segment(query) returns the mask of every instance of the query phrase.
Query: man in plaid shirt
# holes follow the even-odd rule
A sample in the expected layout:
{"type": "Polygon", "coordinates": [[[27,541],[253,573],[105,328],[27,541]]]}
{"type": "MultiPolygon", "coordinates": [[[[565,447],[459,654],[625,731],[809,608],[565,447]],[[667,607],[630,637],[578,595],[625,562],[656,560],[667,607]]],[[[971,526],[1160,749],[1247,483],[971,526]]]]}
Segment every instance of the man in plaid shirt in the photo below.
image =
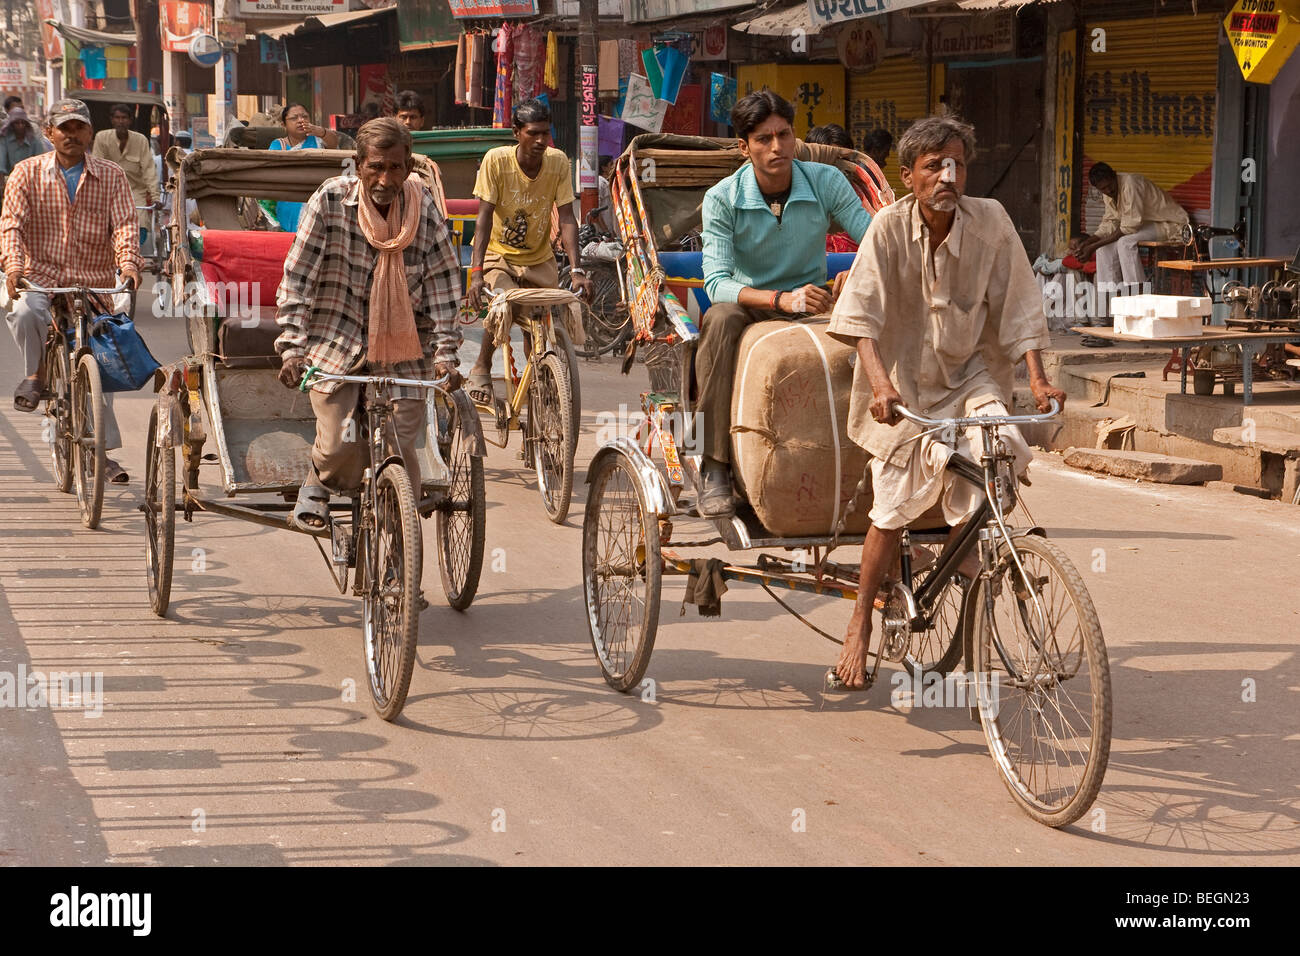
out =
{"type": "MultiPolygon", "coordinates": [[[[0,224],[0,256],[3,260],[8,294],[14,305],[7,322],[23,356],[26,377],[14,391],[14,405],[21,411],[35,411],[44,392],[38,373],[52,314],[48,295],[19,289],[24,280],[45,287],[73,287],[110,288],[118,284],[114,269],[120,269],[123,281],[138,287],[140,266],[136,212],[130,186],[122,170],[114,164],[89,153],[93,133],[88,108],[81,100],[64,99],[51,106],[45,130],[54,150],[19,162],[8,180],[0,224]]],[[[105,435],[108,450],[121,447],[120,433],[111,406],[111,396],[106,396],[105,435]]],[[[114,460],[107,460],[107,478],[120,483],[128,476],[114,460]]]]}
{"type": "MultiPolygon", "coordinates": [[[[374,361],[376,328],[386,337],[390,316],[372,314],[372,299],[378,292],[382,252],[366,237],[363,204],[389,224],[407,224],[396,238],[401,252],[391,252],[396,269],[391,278],[409,299],[413,356],[381,366],[385,375],[428,380],[451,374],[451,388],[459,384],[457,353],[462,337],[456,316],[461,291],[459,262],[447,224],[426,188],[404,185],[413,167],[410,132],[390,117],[368,122],[357,135],[357,177],[341,176],[325,181],[305,205],[277,296],[277,321],[283,330],[275,343],[282,362],[280,379],[287,387],[296,388],[306,367],[315,366],[330,374],[364,374],[381,371],[374,361]]],[[[353,384],[323,383],[311,386],[310,396],[317,419],[312,471],[304,483],[293,518],[300,527],[321,528],[328,520],[328,491],[343,492],[358,488],[369,455],[355,421],[360,387],[353,384]]],[[[420,389],[397,389],[394,414],[397,444],[418,498],[421,481],[414,446],[425,425],[424,396],[420,389]]],[[[403,312],[400,304],[383,312],[403,312]]]]}

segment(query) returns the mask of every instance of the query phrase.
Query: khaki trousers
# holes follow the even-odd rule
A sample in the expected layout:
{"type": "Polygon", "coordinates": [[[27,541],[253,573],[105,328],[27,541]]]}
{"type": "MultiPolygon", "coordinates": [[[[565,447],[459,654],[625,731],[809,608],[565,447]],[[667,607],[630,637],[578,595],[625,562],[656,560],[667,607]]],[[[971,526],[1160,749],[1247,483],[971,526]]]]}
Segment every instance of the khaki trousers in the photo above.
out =
{"type": "MultiPolygon", "coordinates": [[[[368,446],[363,439],[363,409],[357,408],[361,385],[348,383],[327,394],[314,389],[309,392],[316,419],[316,436],[312,451],[312,461],[316,476],[327,489],[336,493],[350,492],[360,487],[362,475],[369,462],[368,446]]],[[[386,443],[390,453],[394,451],[393,434],[396,430],[396,452],[401,455],[418,502],[420,495],[420,467],[415,445],[425,425],[425,403],[417,399],[397,399],[388,422],[386,443]]]]}
{"type": "Polygon", "coordinates": [[[746,328],[755,322],[774,319],[791,320],[793,315],[769,309],[748,307],[733,303],[720,303],[711,306],[702,317],[700,335],[695,354],[695,364],[698,398],[693,408],[696,413],[699,446],[703,454],[722,463],[730,463],[730,437],[732,394],[739,341],[746,328]]]}
{"type": "Polygon", "coordinates": [[[484,284],[491,289],[506,291],[518,288],[557,288],[559,283],[559,272],[558,265],[554,257],[535,265],[525,266],[514,264],[498,254],[489,251],[485,254],[484,265],[484,284]]]}

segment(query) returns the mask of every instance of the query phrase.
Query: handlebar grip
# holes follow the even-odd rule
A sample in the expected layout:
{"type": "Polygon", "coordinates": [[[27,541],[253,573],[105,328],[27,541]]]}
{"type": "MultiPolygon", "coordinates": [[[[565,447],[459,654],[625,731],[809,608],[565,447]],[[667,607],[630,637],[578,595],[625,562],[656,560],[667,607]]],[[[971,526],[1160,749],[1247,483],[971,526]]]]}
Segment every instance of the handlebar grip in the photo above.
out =
{"type": "Polygon", "coordinates": [[[305,393],[311,381],[321,370],[319,366],[311,365],[305,369],[298,387],[299,391],[305,393]]]}

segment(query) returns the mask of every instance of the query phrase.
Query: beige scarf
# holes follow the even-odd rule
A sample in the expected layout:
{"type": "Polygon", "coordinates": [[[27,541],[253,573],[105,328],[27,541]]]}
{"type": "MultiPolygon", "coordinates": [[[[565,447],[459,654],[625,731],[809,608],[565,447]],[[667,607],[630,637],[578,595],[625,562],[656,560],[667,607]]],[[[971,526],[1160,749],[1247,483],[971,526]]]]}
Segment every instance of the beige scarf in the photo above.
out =
{"type": "Polygon", "coordinates": [[[403,183],[399,216],[399,204],[396,200],[390,205],[387,219],[382,218],[367,190],[358,183],[360,200],[358,221],[363,235],[378,254],[372,278],[369,301],[367,359],[371,364],[388,365],[421,359],[424,353],[418,334],[405,272],[402,252],[413,241],[418,228],[423,190],[417,182],[408,179],[403,183]]]}

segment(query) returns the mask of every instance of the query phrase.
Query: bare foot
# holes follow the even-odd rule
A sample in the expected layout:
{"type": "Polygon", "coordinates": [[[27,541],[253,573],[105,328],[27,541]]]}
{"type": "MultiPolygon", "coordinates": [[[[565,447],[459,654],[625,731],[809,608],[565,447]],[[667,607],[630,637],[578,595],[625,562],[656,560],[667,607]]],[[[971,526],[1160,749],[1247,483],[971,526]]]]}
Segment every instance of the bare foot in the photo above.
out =
{"type": "Polygon", "coordinates": [[[847,690],[860,690],[866,686],[866,667],[871,632],[870,627],[870,619],[856,606],[848,626],[842,653],[835,667],[835,673],[847,690]]]}

